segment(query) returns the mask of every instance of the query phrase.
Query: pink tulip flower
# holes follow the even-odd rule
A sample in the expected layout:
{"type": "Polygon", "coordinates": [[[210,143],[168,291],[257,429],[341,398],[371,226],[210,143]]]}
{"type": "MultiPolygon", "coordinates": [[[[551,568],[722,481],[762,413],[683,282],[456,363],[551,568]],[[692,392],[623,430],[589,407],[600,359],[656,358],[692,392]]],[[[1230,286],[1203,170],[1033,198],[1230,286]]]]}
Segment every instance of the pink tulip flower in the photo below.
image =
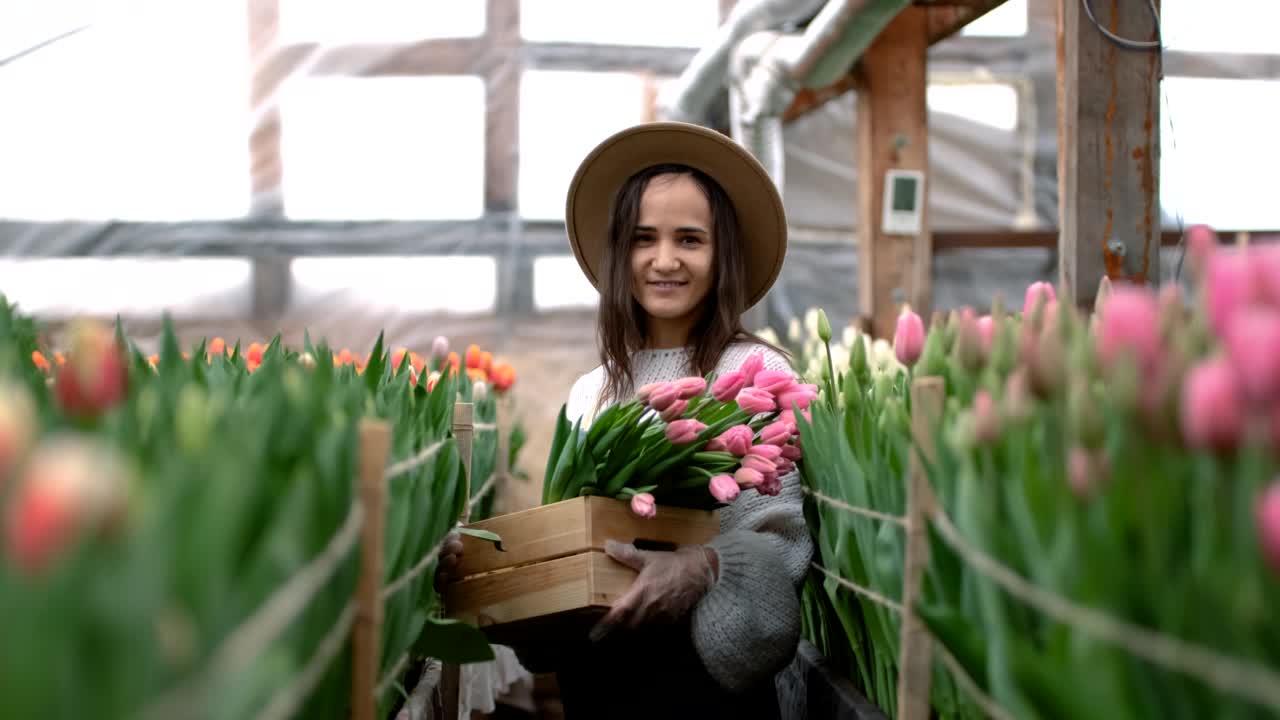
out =
{"type": "Polygon", "coordinates": [[[443,359],[446,358],[449,352],[449,342],[447,338],[443,336],[438,336],[433,340],[432,347],[432,356],[439,359],[443,359]]]}
{"type": "Polygon", "coordinates": [[[740,487],[747,488],[758,487],[764,480],[764,475],[759,471],[744,466],[737,469],[734,475],[735,480],[740,487]]]}
{"type": "Polygon", "coordinates": [[[1047,282],[1040,281],[1030,284],[1025,292],[1023,311],[1024,320],[1030,320],[1037,306],[1043,297],[1045,315],[1051,314],[1051,310],[1056,309],[1056,292],[1053,285],[1047,282]]]}
{"type": "Polygon", "coordinates": [[[665,410],[673,404],[678,398],[678,390],[672,383],[662,383],[657,387],[651,390],[648,400],[648,405],[656,411],[661,412],[665,410]]]}
{"type": "Polygon", "coordinates": [[[784,420],[779,420],[764,427],[761,431],[760,443],[764,444],[780,446],[785,445],[795,433],[795,427],[790,423],[784,420]]]}
{"type": "Polygon", "coordinates": [[[782,455],[782,449],[780,446],[765,444],[758,444],[750,448],[748,454],[761,456],[771,461],[775,460],[782,455]]]}
{"type": "Polygon", "coordinates": [[[637,493],[630,499],[630,507],[633,513],[642,518],[651,518],[656,516],[656,502],[654,497],[649,493],[637,493]]]}
{"type": "Polygon", "coordinates": [[[649,383],[639,388],[636,393],[636,399],[642,403],[647,403],[654,391],[666,383],[656,382],[658,383],[649,383]]]}
{"type": "Polygon", "coordinates": [[[782,483],[780,475],[776,472],[772,472],[764,475],[760,483],[755,488],[759,494],[769,496],[777,496],[780,492],[782,483]]]}
{"type": "Polygon", "coordinates": [[[1068,481],[1071,489],[1078,498],[1085,499],[1091,496],[1096,489],[1107,479],[1108,467],[1105,456],[1099,451],[1092,451],[1080,446],[1075,446],[1069,451],[1068,466],[1068,481]]]}
{"type": "Polygon", "coordinates": [[[996,326],[994,319],[991,315],[983,315],[977,321],[977,328],[980,345],[984,359],[990,355],[991,350],[994,340],[996,326]]]}
{"type": "Polygon", "coordinates": [[[1211,262],[1217,248],[1217,236],[1209,226],[1202,224],[1192,225],[1187,230],[1187,253],[1190,260],[1190,266],[1198,274],[1203,273],[1211,262]]]}
{"type": "Polygon", "coordinates": [[[719,502],[728,504],[733,502],[739,494],[741,489],[734,477],[727,474],[720,474],[711,478],[709,485],[709,489],[714,498],[719,502]]]}
{"type": "Polygon", "coordinates": [[[694,442],[702,431],[706,429],[706,425],[695,419],[684,419],[670,422],[665,431],[666,438],[674,445],[684,445],[694,442]]]}
{"type": "Polygon", "coordinates": [[[757,352],[749,356],[743,363],[738,370],[744,379],[745,385],[749,387],[753,384],[755,377],[763,368],[763,354],[757,352]]]}
{"type": "Polygon", "coordinates": [[[781,447],[783,457],[794,462],[800,460],[802,456],[802,452],[800,447],[796,445],[785,445],[781,447]]]}
{"type": "Polygon", "coordinates": [[[790,410],[795,406],[802,410],[807,410],[809,406],[817,397],[818,389],[815,384],[797,384],[777,397],[777,401],[781,410],[790,410]]]}
{"type": "Polygon", "coordinates": [[[707,385],[705,378],[693,376],[691,377],[681,378],[674,383],[677,389],[678,398],[688,400],[703,394],[706,390],[707,385]]]}
{"type": "Polygon", "coordinates": [[[1273,480],[1270,486],[1259,496],[1256,507],[1256,514],[1260,545],[1264,560],[1274,574],[1280,577],[1280,480],[1273,480]]]}
{"type": "Polygon", "coordinates": [[[794,377],[789,372],[765,369],[757,373],[753,382],[754,387],[775,396],[781,395],[797,384],[794,377]]]}
{"type": "Polygon", "coordinates": [[[776,471],[780,476],[789,474],[796,469],[795,463],[783,457],[776,460],[776,471]]]}
{"type": "Polygon", "coordinates": [[[1098,343],[1099,360],[1109,366],[1126,353],[1132,356],[1140,372],[1149,372],[1158,364],[1161,353],[1159,310],[1155,296],[1149,289],[1122,285],[1115,287],[1100,319],[1098,343]]]}
{"type": "Polygon", "coordinates": [[[746,378],[741,371],[733,371],[720,377],[713,383],[711,392],[713,397],[720,402],[727,402],[735,398],[737,395],[747,384],[746,378]]]}
{"type": "Polygon", "coordinates": [[[1232,365],[1248,398],[1259,406],[1267,406],[1280,396],[1280,310],[1264,306],[1254,306],[1241,309],[1228,321],[1226,343],[1232,365]]]}
{"type": "Polygon", "coordinates": [[[920,316],[913,311],[906,310],[898,316],[893,342],[894,351],[899,362],[909,367],[914,365],[922,353],[925,340],[924,326],[920,316]]]}
{"type": "Polygon", "coordinates": [[[663,421],[670,422],[680,419],[684,414],[688,408],[688,401],[683,399],[678,399],[658,414],[663,421]]]}
{"type": "Polygon", "coordinates": [[[1181,402],[1181,423],[1184,439],[1193,448],[1230,449],[1238,444],[1244,429],[1244,413],[1240,397],[1241,389],[1234,370],[1225,358],[1216,358],[1202,363],[1192,368],[1184,380],[1181,402]]]}
{"type": "Polygon", "coordinates": [[[772,460],[760,455],[749,454],[742,459],[741,467],[755,470],[763,475],[772,472],[776,472],[776,463],[772,460]]]}
{"type": "Polygon", "coordinates": [[[737,425],[726,430],[720,435],[710,441],[706,449],[710,451],[725,451],[739,457],[745,456],[752,446],[753,434],[752,429],[746,425],[737,425]]]}
{"type": "Polygon", "coordinates": [[[1274,307],[1280,308],[1280,242],[1252,246],[1251,250],[1255,272],[1255,281],[1258,293],[1261,299],[1274,307]]]}
{"type": "Polygon", "coordinates": [[[973,407],[974,437],[976,442],[980,444],[991,444],[998,439],[1002,430],[1000,416],[996,408],[993,398],[987,390],[979,390],[974,394],[973,407]]]}
{"type": "Polygon", "coordinates": [[[1220,338],[1225,338],[1231,318],[1243,307],[1251,303],[1255,297],[1255,270],[1250,264],[1251,258],[1243,252],[1224,252],[1215,252],[1209,265],[1206,284],[1208,304],[1207,310],[1212,328],[1220,338]]]}
{"type": "Polygon", "coordinates": [[[766,392],[754,387],[746,387],[736,396],[736,402],[741,409],[751,415],[770,412],[777,409],[774,397],[766,392]]]}

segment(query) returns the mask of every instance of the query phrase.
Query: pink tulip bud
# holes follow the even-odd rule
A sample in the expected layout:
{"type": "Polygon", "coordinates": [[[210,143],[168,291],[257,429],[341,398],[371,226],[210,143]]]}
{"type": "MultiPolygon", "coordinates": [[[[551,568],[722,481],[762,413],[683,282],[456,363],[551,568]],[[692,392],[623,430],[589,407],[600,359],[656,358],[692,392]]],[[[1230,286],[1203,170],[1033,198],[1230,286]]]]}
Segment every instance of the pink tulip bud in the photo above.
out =
{"type": "Polygon", "coordinates": [[[15,469],[32,444],[37,432],[37,420],[35,404],[28,390],[23,385],[6,383],[0,386],[0,497],[3,497],[3,489],[7,479],[15,469]]]}
{"type": "Polygon", "coordinates": [[[1240,396],[1241,390],[1233,369],[1226,359],[1214,358],[1191,368],[1184,381],[1180,416],[1184,438],[1192,448],[1231,449],[1238,444],[1244,429],[1244,415],[1240,396]]]}
{"type": "Polygon", "coordinates": [[[795,463],[785,458],[779,458],[776,464],[776,471],[780,476],[789,474],[796,469],[795,463]]]}
{"type": "Polygon", "coordinates": [[[1217,236],[1209,226],[1202,224],[1197,224],[1188,228],[1186,237],[1188,254],[1191,269],[1198,274],[1204,273],[1210,263],[1217,248],[1217,236]]]}
{"type": "Polygon", "coordinates": [[[1046,316],[1056,303],[1056,294],[1053,284],[1041,281],[1030,284],[1025,292],[1023,312],[1024,321],[1031,319],[1038,304],[1043,301],[1046,316]]]}
{"type": "Polygon", "coordinates": [[[807,410],[811,403],[817,398],[818,390],[817,386],[813,384],[798,384],[777,397],[778,406],[784,410],[790,410],[794,407],[798,407],[802,410],[807,410]]]}
{"type": "Polygon", "coordinates": [[[15,565],[30,574],[37,574],[49,566],[80,533],[106,530],[121,521],[125,510],[127,485],[125,465],[112,449],[77,437],[68,436],[47,441],[34,452],[7,508],[4,537],[6,554],[15,565]]]}
{"type": "Polygon", "coordinates": [[[1003,411],[1006,418],[1013,422],[1022,422],[1031,418],[1033,409],[1028,376],[1026,368],[1018,368],[1007,377],[1003,399],[1003,411]]]}
{"type": "Polygon", "coordinates": [[[688,401],[683,399],[677,399],[664,410],[659,413],[660,418],[664,421],[669,422],[675,421],[682,417],[688,408],[688,401]]]}
{"type": "Polygon", "coordinates": [[[909,367],[914,365],[922,353],[925,339],[925,335],[923,323],[919,315],[910,310],[904,310],[898,317],[893,342],[894,351],[899,362],[909,367]]]}
{"type": "Polygon", "coordinates": [[[734,475],[735,481],[740,487],[747,488],[756,487],[764,481],[764,475],[757,470],[744,466],[738,468],[734,475]]]}
{"type": "MultiPolygon", "coordinates": [[[[783,407],[778,416],[778,420],[787,422],[799,428],[797,416],[791,406],[783,407]]],[[[802,407],[800,414],[807,422],[811,422],[811,411],[802,407]]]]}
{"type": "Polygon", "coordinates": [[[1087,499],[1107,479],[1108,467],[1105,457],[1100,450],[1096,451],[1091,451],[1079,446],[1074,446],[1070,451],[1068,461],[1068,482],[1074,494],[1081,499],[1087,499]]]}
{"type": "Polygon", "coordinates": [[[742,460],[741,467],[755,470],[763,475],[772,472],[776,472],[776,464],[774,461],[762,456],[753,454],[748,454],[742,460]]]}
{"type": "Polygon", "coordinates": [[[718,401],[723,402],[727,402],[731,400],[745,387],[747,383],[745,378],[741,371],[732,371],[716,379],[712,386],[712,396],[718,401]]]}
{"type": "Polygon", "coordinates": [[[1280,480],[1273,480],[1271,484],[1258,498],[1256,509],[1257,522],[1260,544],[1264,560],[1270,568],[1272,572],[1280,576],[1280,480]]]}
{"type": "Polygon", "coordinates": [[[630,499],[630,507],[633,513],[642,518],[653,518],[656,514],[656,502],[654,497],[649,493],[637,493],[630,499]]]}
{"type": "Polygon", "coordinates": [[[985,390],[979,390],[974,394],[973,407],[974,439],[979,444],[989,444],[995,442],[999,437],[1002,430],[1001,425],[1001,419],[989,392],[985,390]]]}
{"type": "Polygon", "coordinates": [[[797,445],[784,445],[782,448],[782,457],[794,462],[800,460],[802,456],[801,448],[797,445]]]}
{"type": "Polygon", "coordinates": [[[706,391],[707,384],[704,378],[695,376],[678,379],[674,384],[677,389],[678,398],[687,400],[698,396],[706,391]]]}
{"type": "Polygon", "coordinates": [[[719,436],[709,440],[705,447],[705,451],[710,452],[726,452],[727,448],[723,440],[719,436]]]}
{"type": "Polygon", "coordinates": [[[448,356],[450,345],[448,339],[443,336],[438,336],[433,340],[431,353],[434,358],[443,359],[448,356]]]}
{"type": "Polygon", "coordinates": [[[783,449],[779,446],[767,444],[758,444],[749,449],[749,454],[757,455],[773,461],[780,457],[783,449]]]}
{"type": "MultiPolygon", "coordinates": [[[[739,457],[745,456],[752,446],[753,434],[752,429],[746,425],[737,425],[726,430],[714,440],[718,442],[718,449],[725,451],[739,457]]],[[[708,450],[714,450],[709,445],[708,450]]]]}
{"type": "Polygon", "coordinates": [[[994,318],[990,315],[983,315],[977,321],[978,338],[980,342],[980,346],[984,359],[989,357],[994,340],[996,328],[994,318]]]}
{"type": "Polygon", "coordinates": [[[786,444],[795,433],[795,427],[790,423],[784,420],[779,420],[764,427],[761,431],[760,443],[764,444],[782,446],[786,444]]]}
{"type": "Polygon", "coordinates": [[[107,326],[92,320],[77,320],[72,323],[70,347],[66,364],[59,368],[54,388],[62,408],[69,414],[82,417],[99,415],[122,401],[126,393],[128,374],[122,349],[117,346],[114,335],[107,326]]]}
{"type": "Polygon", "coordinates": [[[637,400],[642,403],[647,403],[652,395],[653,391],[661,387],[664,383],[658,382],[644,385],[637,390],[636,395],[637,400]]]}
{"type": "Polygon", "coordinates": [[[728,504],[733,502],[739,494],[741,489],[734,477],[727,474],[720,474],[711,478],[709,485],[709,489],[713,497],[719,502],[728,504]]]}
{"type": "Polygon", "coordinates": [[[765,369],[757,373],[753,382],[754,387],[775,396],[780,395],[796,385],[795,379],[789,372],[765,369]]]}
{"type": "Polygon", "coordinates": [[[776,472],[771,472],[764,475],[760,483],[756,485],[755,489],[759,494],[769,496],[777,496],[780,492],[782,483],[780,475],[776,472]]]}
{"type": "Polygon", "coordinates": [[[1242,307],[1251,303],[1255,295],[1254,281],[1256,273],[1250,264],[1251,258],[1242,252],[1224,252],[1215,252],[1209,265],[1207,278],[1208,312],[1211,325],[1218,337],[1222,338],[1226,336],[1230,320],[1242,307]]]}
{"type": "Polygon", "coordinates": [[[751,386],[757,373],[763,369],[763,357],[762,353],[752,353],[743,363],[738,370],[741,374],[744,380],[746,386],[751,386]]]}
{"type": "Polygon", "coordinates": [[[1110,366],[1123,355],[1129,355],[1136,363],[1140,372],[1148,372],[1156,366],[1162,351],[1160,338],[1159,310],[1155,295],[1148,289],[1125,285],[1121,285],[1114,288],[1101,317],[1097,342],[1099,358],[1104,365],[1110,366]]]}
{"type": "Polygon", "coordinates": [[[661,412],[665,410],[673,404],[678,398],[678,389],[670,383],[661,383],[658,387],[654,388],[650,393],[648,401],[648,405],[656,411],[661,412]]]}
{"type": "Polygon", "coordinates": [[[740,408],[750,415],[770,412],[777,409],[774,397],[766,392],[754,387],[746,387],[736,396],[736,402],[740,408]]]}
{"type": "Polygon", "coordinates": [[[1247,396],[1259,406],[1270,405],[1280,394],[1280,310],[1264,306],[1243,307],[1228,321],[1226,343],[1232,365],[1247,396]]]}
{"type": "Polygon", "coordinates": [[[674,445],[684,445],[695,441],[699,433],[706,429],[706,425],[695,419],[685,419],[670,422],[665,431],[666,438],[674,445]]]}
{"type": "Polygon", "coordinates": [[[1280,308],[1280,243],[1270,243],[1252,246],[1251,251],[1254,255],[1255,281],[1261,299],[1274,307],[1280,308]]]}

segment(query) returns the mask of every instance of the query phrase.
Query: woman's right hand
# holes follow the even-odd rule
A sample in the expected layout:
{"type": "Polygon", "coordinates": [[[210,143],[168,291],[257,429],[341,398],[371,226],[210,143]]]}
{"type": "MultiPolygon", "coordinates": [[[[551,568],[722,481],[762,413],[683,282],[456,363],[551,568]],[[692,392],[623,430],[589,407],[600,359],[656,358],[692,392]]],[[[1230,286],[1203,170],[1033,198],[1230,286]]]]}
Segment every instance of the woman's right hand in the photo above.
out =
{"type": "Polygon", "coordinates": [[[434,586],[437,592],[443,592],[445,586],[454,579],[455,573],[463,555],[463,546],[460,533],[451,532],[446,538],[441,548],[439,559],[434,579],[434,586]]]}

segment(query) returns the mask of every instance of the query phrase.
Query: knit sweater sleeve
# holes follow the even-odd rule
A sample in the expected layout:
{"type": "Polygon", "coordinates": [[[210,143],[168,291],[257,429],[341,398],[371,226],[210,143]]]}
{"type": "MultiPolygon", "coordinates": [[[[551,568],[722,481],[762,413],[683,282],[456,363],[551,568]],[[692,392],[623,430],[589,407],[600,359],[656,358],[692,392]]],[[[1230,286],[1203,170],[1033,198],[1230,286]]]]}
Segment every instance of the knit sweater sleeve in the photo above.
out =
{"type": "MultiPolygon", "coordinates": [[[[719,559],[719,576],[692,614],[693,643],[705,667],[720,685],[733,692],[741,692],[772,677],[792,660],[800,639],[799,586],[809,566],[813,548],[803,513],[803,500],[798,471],[782,477],[782,488],[778,496],[765,496],[749,490],[721,511],[721,534],[707,544],[716,551],[719,559]]],[[[766,349],[752,350],[764,353],[765,368],[794,372],[784,357],[766,349]]],[[[735,369],[750,352],[730,350],[722,364],[735,369]]]]}

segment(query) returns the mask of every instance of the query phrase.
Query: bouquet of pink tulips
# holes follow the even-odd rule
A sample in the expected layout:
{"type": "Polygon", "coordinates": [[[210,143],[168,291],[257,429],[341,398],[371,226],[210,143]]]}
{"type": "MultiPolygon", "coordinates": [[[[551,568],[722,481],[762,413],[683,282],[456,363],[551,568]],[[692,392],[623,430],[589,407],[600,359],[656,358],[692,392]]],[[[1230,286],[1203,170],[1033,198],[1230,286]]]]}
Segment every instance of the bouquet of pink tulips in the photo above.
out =
{"type": "Polygon", "coordinates": [[[795,413],[804,413],[817,394],[817,386],[799,383],[790,373],[763,369],[763,357],[758,354],[750,356],[739,368],[720,377],[691,377],[641,387],[632,399],[610,406],[584,430],[581,421],[570,423],[563,407],[558,419],[543,485],[543,505],[585,495],[600,495],[630,501],[632,510],[640,516],[653,517],[658,505],[710,509],[733,502],[743,490],[752,489],[761,494],[776,495],[781,489],[781,476],[793,471],[801,457],[795,413]]]}

